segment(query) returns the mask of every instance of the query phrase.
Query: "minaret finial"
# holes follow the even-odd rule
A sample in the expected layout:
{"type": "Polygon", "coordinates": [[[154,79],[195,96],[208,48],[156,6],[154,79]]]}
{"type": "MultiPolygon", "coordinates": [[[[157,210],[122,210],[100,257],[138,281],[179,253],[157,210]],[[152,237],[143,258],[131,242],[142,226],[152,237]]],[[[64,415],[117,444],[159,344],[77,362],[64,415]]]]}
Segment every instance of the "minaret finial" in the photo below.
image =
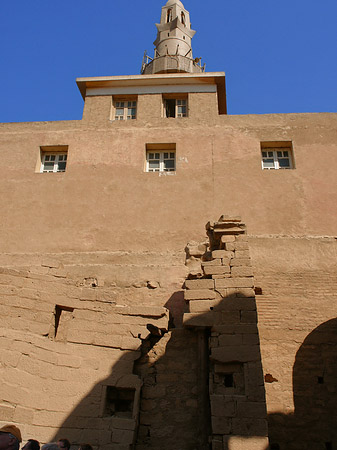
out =
{"type": "Polygon", "coordinates": [[[154,42],[155,50],[153,59],[146,55],[144,57],[141,74],[148,74],[178,72],[196,73],[204,71],[204,67],[201,67],[200,62],[201,58],[197,58],[193,61],[191,41],[196,31],[191,29],[190,16],[188,12],[180,0],[168,0],[166,4],[162,8],[161,19],[160,24],[156,24],[157,30],[157,37],[154,42]]]}

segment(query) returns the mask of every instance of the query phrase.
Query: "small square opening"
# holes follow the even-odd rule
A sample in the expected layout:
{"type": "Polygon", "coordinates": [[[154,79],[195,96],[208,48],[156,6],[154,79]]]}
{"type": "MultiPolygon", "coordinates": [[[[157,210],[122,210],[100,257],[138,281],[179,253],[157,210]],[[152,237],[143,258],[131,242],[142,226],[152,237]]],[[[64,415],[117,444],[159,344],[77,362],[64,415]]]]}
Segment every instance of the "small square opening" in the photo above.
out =
{"type": "Polygon", "coordinates": [[[54,332],[52,337],[58,340],[66,341],[69,325],[73,318],[73,314],[74,308],[69,307],[65,306],[57,305],[55,307],[54,318],[55,322],[54,323],[54,332]]]}
{"type": "Polygon", "coordinates": [[[233,373],[228,373],[230,374],[224,374],[224,377],[223,382],[225,387],[235,387],[234,384],[234,378],[233,373]]]}
{"type": "Polygon", "coordinates": [[[112,386],[106,386],[106,395],[104,411],[104,416],[107,417],[113,416],[127,418],[132,418],[133,413],[133,409],[135,394],[135,389],[129,388],[119,388],[112,386]]]}

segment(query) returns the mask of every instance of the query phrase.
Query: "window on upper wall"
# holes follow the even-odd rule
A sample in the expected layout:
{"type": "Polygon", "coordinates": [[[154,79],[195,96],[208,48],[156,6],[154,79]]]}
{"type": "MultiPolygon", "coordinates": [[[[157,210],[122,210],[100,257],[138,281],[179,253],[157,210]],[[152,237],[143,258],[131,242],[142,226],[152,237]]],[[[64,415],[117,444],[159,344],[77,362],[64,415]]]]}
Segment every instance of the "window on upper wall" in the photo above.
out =
{"type": "Polygon", "coordinates": [[[176,157],[175,144],[147,144],[146,149],[146,172],[174,172],[176,169],[176,157]]]}
{"type": "Polygon", "coordinates": [[[163,101],[164,117],[169,118],[176,118],[187,117],[187,105],[188,107],[187,97],[178,97],[164,96],[163,101]]]}
{"type": "Polygon", "coordinates": [[[129,120],[136,119],[137,107],[137,100],[133,98],[134,99],[122,99],[114,98],[113,101],[113,120],[129,120]]]}
{"type": "Polygon", "coordinates": [[[294,163],[292,146],[292,142],[284,142],[280,141],[278,142],[261,142],[261,157],[262,169],[268,169],[266,170],[275,169],[294,169],[294,163]]]}
{"type": "Polygon", "coordinates": [[[46,146],[44,147],[40,147],[40,160],[41,162],[39,172],[43,173],[52,172],[65,172],[67,164],[68,146],[46,146]]]}

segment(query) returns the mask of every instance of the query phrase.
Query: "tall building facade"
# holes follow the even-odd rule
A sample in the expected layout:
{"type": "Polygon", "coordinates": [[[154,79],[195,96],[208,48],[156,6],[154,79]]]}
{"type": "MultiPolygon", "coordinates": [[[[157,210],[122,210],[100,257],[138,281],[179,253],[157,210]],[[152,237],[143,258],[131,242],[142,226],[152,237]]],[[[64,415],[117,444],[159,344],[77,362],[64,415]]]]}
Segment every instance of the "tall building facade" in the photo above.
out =
{"type": "Polygon", "coordinates": [[[1,350],[0,421],[19,425],[25,439],[33,437],[45,443],[67,436],[75,445],[86,441],[99,450],[159,449],[270,450],[334,449],[337,445],[334,407],[336,400],[337,249],[336,222],[337,113],[228,116],[224,72],[206,72],[199,58],[193,58],[191,41],[195,32],[191,29],[189,13],[179,0],[169,0],[162,9],[153,58],[145,55],[141,75],[81,78],[76,81],[84,100],[83,119],[78,121],[0,124],[2,227],[0,247],[1,350]]]}

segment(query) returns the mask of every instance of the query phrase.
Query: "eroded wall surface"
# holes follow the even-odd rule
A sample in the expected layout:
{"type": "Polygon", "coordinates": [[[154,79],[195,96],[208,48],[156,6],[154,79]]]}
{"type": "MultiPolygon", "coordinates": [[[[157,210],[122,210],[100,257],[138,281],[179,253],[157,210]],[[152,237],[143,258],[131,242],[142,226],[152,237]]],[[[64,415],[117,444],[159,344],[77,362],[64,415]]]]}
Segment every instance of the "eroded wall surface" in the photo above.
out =
{"type": "MultiPolygon", "coordinates": [[[[153,448],[164,438],[171,447],[173,436],[184,449],[199,438],[200,402],[198,391],[198,337],[196,333],[182,328],[182,317],[186,307],[183,295],[183,284],[190,271],[196,275],[197,265],[185,260],[187,254],[182,253],[106,253],[31,255],[2,255],[0,280],[1,304],[1,421],[18,423],[26,438],[34,436],[44,443],[66,434],[73,442],[88,441],[103,448],[114,443],[115,448],[127,448],[134,437],[137,419],[130,410],[118,412],[114,420],[105,416],[106,386],[115,386],[121,379],[121,388],[138,390],[137,377],[144,376],[143,396],[140,405],[138,448],[153,448]],[[152,335],[148,328],[148,324],[169,331],[162,336],[152,335]],[[55,338],[55,317],[57,305],[63,308],[55,338]],[[172,435],[172,427],[181,431],[172,435]],[[168,314],[166,307],[171,313],[170,326],[168,314]]],[[[326,443],[335,442],[334,428],[326,417],[332,417],[335,380],[334,355],[335,318],[336,240],[331,238],[265,238],[249,236],[249,244],[257,292],[262,294],[256,295],[262,361],[265,383],[270,439],[282,449],[318,448],[326,443]],[[317,417],[328,395],[330,401],[323,415],[325,428],[309,428],[303,422],[303,403],[314,402],[311,412],[317,417]],[[318,333],[319,339],[314,341],[321,359],[309,339],[309,356],[299,357],[306,341],[315,330],[326,322],[330,333],[318,333]],[[295,371],[298,360],[301,368],[295,371]]],[[[243,446],[248,444],[242,435],[243,446]]]]}

